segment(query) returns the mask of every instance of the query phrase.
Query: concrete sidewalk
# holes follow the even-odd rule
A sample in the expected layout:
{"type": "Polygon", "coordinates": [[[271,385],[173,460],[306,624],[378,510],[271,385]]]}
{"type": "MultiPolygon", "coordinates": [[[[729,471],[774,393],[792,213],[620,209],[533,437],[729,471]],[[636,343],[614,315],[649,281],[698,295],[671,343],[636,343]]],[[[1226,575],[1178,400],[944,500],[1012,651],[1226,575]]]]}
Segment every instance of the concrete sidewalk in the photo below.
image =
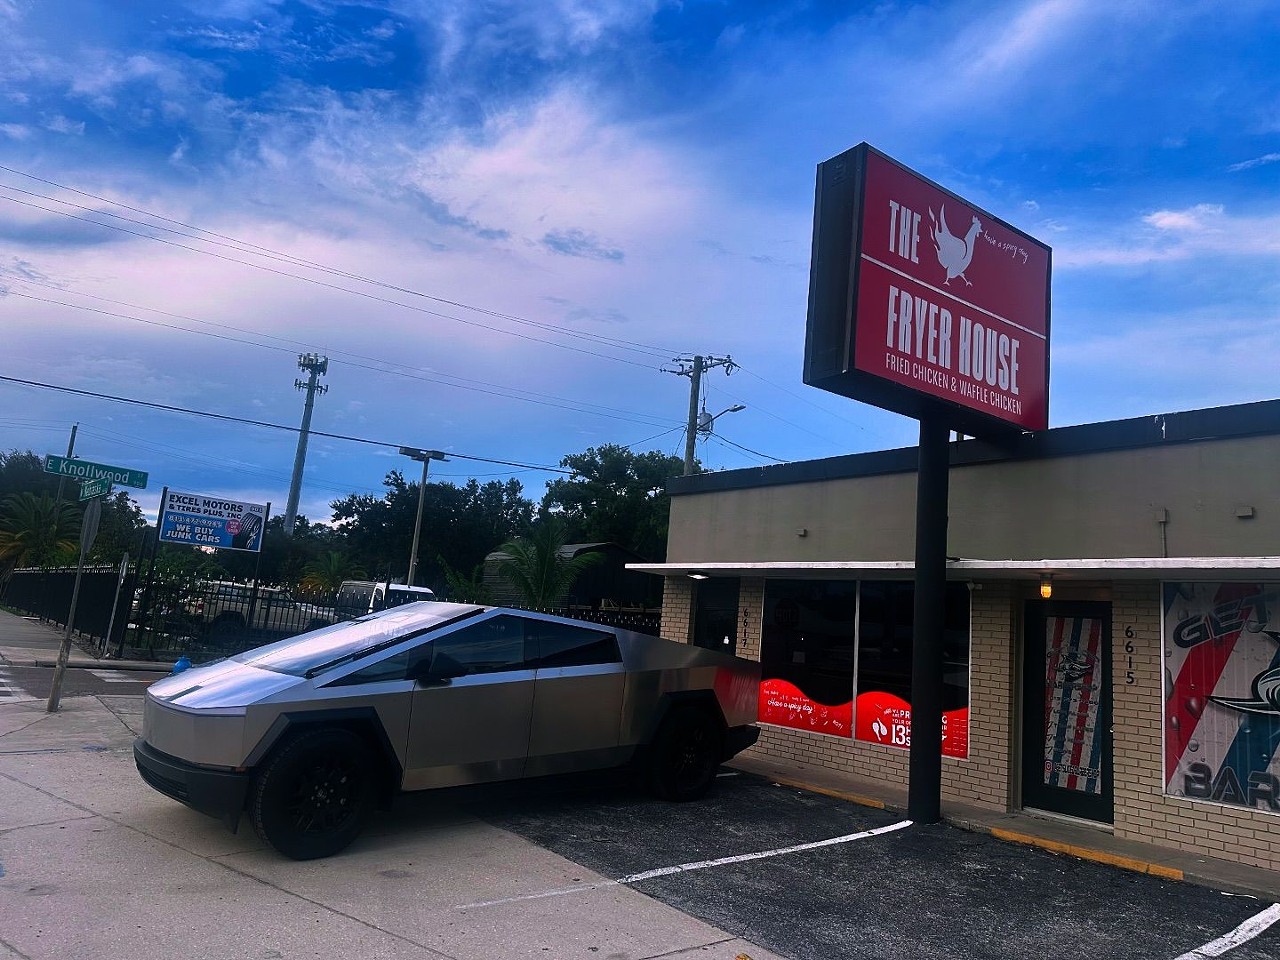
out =
{"type": "Polygon", "coordinates": [[[234,836],[215,820],[195,813],[146,786],[135,771],[130,746],[140,726],[140,697],[85,696],[66,699],[59,714],[47,714],[40,703],[0,704],[0,915],[0,956],[44,960],[199,960],[234,957],[338,957],[475,960],[498,958],[705,958],[709,960],[774,960],[776,955],[470,815],[458,804],[423,805],[379,820],[338,858],[300,863],[284,859],[261,844],[245,823],[234,836]],[[540,892],[567,890],[575,896],[552,896],[540,892]]]}
{"type": "MultiPolygon", "coordinates": [[[[65,629],[37,618],[23,616],[0,609],[0,660],[15,666],[53,666],[56,662],[65,629]]],[[[169,671],[173,665],[173,660],[146,661],[142,660],[123,660],[97,657],[78,642],[73,634],[68,666],[75,668],[95,668],[108,667],[121,670],[169,671]]]]}

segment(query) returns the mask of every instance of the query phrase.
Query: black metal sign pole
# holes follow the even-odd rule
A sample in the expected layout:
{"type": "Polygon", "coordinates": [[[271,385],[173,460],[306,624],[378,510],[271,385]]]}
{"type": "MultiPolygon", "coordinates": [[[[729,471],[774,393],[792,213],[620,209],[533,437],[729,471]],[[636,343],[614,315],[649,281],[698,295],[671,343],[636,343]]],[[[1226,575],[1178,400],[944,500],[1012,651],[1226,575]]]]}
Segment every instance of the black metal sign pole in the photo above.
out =
{"type": "Polygon", "coordinates": [[[918,823],[935,823],[941,819],[943,644],[946,577],[947,508],[949,489],[950,432],[943,410],[932,406],[921,415],[919,430],[919,461],[917,482],[914,623],[911,700],[911,743],[909,757],[908,817],[918,823]]]}

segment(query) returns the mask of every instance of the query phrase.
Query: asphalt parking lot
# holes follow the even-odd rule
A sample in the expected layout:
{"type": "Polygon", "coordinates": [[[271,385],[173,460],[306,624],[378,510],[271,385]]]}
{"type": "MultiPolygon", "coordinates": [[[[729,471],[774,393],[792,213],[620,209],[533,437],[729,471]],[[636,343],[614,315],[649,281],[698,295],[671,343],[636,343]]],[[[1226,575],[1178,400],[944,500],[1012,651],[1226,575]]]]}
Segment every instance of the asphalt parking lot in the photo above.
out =
{"type": "MultiPolygon", "coordinates": [[[[1061,956],[1115,960],[1172,960],[1221,937],[1272,906],[1266,902],[1133,873],[1013,844],[946,826],[916,826],[870,835],[901,822],[894,814],[775,784],[753,776],[732,773],[721,777],[715,797],[692,805],[657,804],[619,784],[529,788],[521,795],[495,797],[475,808],[477,815],[605,876],[620,879],[658,871],[658,875],[627,882],[649,896],[779,954],[799,960],[839,957],[899,960],[904,957],[967,960],[1061,956]],[[704,863],[851,836],[857,838],[804,850],[708,866],[704,863]],[[695,868],[662,872],[658,869],[693,863],[695,868]]],[[[1280,922],[1229,950],[1232,960],[1273,960],[1280,955],[1280,922]]],[[[539,892],[571,898],[575,894],[551,890],[539,892]]]]}
{"type": "Polygon", "coordinates": [[[0,704],[0,957],[61,958],[411,957],[698,958],[709,960],[788,958],[1087,958],[1275,960],[1280,954],[1280,923],[1216,951],[1194,953],[1270,909],[1269,903],[1093,864],[941,826],[902,826],[895,815],[726,770],[712,798],[682,806],[651,800],[620,776],[584,777],[405,796],[343,855],[305,863],[284,860],[258,842],[246,825],[236,834],[148,789],[135,774],[129,746],[141,720],[137,696],[80,696],[49,716],[38,702],[0,704]]]}

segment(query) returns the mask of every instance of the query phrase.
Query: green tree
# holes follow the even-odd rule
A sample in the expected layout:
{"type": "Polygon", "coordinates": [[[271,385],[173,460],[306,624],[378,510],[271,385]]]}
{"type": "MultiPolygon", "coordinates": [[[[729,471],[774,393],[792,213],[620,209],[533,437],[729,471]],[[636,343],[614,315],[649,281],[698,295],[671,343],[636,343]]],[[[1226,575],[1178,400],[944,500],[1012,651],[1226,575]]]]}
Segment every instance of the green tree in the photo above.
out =
{"type": "MultiPolygon", "coordinates": [[[[0,452],[0,501],[15,493],[29,492],[34,494],[47,493],[55,497],[59,484],[59,478],[53,474],[45,472],[43,468],[44,460],[33,451],[23,451],[13,450],[7,453],[0,452]]],[[[64,485],[64,499],[75,499],[75,482],[69,482],[64,485]]]]}
{"type": "Polygon", "coordinates": [[[147,526],[143,513],[137,503],[124,491],[119,491],[103,499],[101,519],[89,558],[90,562],[109,564],[117,564],[126,552],[135,560],[140,555],[143,541],[142,533],[147,526]]]}
{"type": "Polygon", "coordinates": [[[557,512],[566,520],[569,536],[576,540],[617,543],[650,560],[661,560],[665,555],[670,503],[666,488],[667,479],[683,474],[683,459],[655,451],[636,453],[623,446],[608,444],[562,458],[561,465],[571,468],[573,472],[569,477],[550,482],[542,502],[543,511],[557,512]]]}
{"type": "Polygon", "coordinates": [[[74,505],[67,503],[58,504],[52,495],[24,492],[8,495],[0,505],[0,570],[6,574],[16,568],[30,566],[46,566],[74,561],[78,554],[80,512],[74,505]]]}
{"type": "Polygon", "coordinates": [[[543,516],[532,528],[528,535],[507,542],[497,549],[507,557],[498,563],[498,572],[511,583],[525,605],[536,608],[556,604],[564,598],[581,572],[604,559],[600,553],[586,553],[570,559],[562,555],[561,550],[565,545],[565,524],[556,516],[543,516]]]}
{"type": "Polygon", "coordinates": [[[336,592],[344,581],[365,579],[365,571],[344,554],[335,550],[329,550],[305,565],[300,585],[303,589],[318,593],[336,592]]]}
{"type": "MultiPolygon", "coordinates": [[[[429,586],[443,586],[446,566],[454,571],[474,569],[494,546],[527,530],[533,519],[535,505],[523,496],[521,484],[515,480],[480,483],[473,478],[460,487],[448,482],[429,482],[425,491],[417,580],[429,586]]],[[[406,577],[417,512],[419,483],[407,482],[401,472],[393,469],[383,481],[387,492],[381,497],[353,494],[331,504],[337,535],[343,539],[346,551],[376,579],[402,580],[406,577]]]]}

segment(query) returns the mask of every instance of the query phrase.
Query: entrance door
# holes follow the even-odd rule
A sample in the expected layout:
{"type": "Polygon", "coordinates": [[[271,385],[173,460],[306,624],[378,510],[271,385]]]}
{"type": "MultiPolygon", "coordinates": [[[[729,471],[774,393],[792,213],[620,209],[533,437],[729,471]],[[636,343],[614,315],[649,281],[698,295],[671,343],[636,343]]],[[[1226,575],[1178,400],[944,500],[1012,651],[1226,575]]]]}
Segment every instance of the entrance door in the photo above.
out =
{"type": "Polygon", "coordinates": [[[739,606],[740,582],[737,578],[716,578],[699,581],[696,586],[694,622],[691,640],[695,645],[732,654],[736,653],[737,625],[739,606]]]}
{"type": "Polygon", "coordinates": [[[1027,604],[1024,673],[1023,762],[1022,782],[1023,806],[1105,823],[1113,821],[1111,707],[1111,612],[1109,603],[1031,602],[1027,604]]]}

